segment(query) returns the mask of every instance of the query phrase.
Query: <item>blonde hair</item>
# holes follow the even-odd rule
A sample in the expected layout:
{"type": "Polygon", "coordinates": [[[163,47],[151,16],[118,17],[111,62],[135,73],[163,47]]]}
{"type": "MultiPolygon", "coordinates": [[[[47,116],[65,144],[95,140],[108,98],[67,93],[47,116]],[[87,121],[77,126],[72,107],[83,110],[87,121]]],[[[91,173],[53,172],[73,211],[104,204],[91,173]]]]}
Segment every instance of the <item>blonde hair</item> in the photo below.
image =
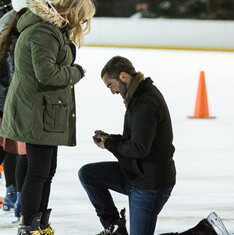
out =
{"type": "Polygon", "coordinates": [[[92,0],[51,0],[51,2],[61,16],[65,19],[64,26],[65,27],[67,27],[67,31],[70,38],[74,43],[74,44],[79,46],[80,47],[83,43],[83,38],[84,34],[86,34],[90,32],[90,24],[91,20],[95,13],[95,6],[92,0]]]}

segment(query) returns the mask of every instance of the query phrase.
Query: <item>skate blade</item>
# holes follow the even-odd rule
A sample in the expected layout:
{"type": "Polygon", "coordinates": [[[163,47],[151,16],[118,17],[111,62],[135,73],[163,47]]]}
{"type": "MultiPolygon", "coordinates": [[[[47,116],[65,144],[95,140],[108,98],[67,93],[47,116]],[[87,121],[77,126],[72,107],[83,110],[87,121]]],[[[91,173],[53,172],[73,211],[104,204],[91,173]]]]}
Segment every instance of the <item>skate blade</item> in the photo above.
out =
{"type": "Polygon", "coordinates": [[[208,222],[214,227],[212,228],[218,228],[219,230],[222,234],[223,235],[229,235],[229,234],[220,217],[214,212],[212,212],[207,218],[208,222]]]}

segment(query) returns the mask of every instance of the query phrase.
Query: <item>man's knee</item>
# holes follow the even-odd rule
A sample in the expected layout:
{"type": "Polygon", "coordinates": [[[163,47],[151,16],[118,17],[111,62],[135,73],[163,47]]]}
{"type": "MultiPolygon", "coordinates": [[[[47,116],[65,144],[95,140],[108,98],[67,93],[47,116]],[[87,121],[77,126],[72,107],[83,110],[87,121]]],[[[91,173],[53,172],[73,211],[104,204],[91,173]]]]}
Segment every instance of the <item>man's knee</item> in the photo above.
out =
{"type": "Polygon", "coordinates": [[[90,182],[91,178],[92,178],[92,174],[91,165],[94,165],[92,164],[89,164],[82,166],[78,172],[78,176],[81,182],[82,183],[86,183],[90,182]]]}

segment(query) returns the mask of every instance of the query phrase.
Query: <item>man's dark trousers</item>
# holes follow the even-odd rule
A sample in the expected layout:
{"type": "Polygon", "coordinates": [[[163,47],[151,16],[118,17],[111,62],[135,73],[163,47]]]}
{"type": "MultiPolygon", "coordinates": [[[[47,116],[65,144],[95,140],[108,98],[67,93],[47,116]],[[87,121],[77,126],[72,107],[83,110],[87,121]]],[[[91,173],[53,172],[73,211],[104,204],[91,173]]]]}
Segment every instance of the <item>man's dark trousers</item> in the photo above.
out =
{"type": "Polygon", "coordinates": [[[111,195],[109,189],[128,196],[129,197],[130,219],[130,235],[153,235],[155,228],[158,215],[170,196],[172,188],[168,188],[155,191],[136,189],[128,189],[130,188],[126,178],[119,166],[118,162],[102,162],[100,163],[94,163],[83,166],[79,171],[79,177],[82,184],[87,193],[90,200],[96,210],[97,214],[100,218],[102,225],[106,228],[115,220],[119,219],[119,214],[117,209],[115,206],[111,195]]]}

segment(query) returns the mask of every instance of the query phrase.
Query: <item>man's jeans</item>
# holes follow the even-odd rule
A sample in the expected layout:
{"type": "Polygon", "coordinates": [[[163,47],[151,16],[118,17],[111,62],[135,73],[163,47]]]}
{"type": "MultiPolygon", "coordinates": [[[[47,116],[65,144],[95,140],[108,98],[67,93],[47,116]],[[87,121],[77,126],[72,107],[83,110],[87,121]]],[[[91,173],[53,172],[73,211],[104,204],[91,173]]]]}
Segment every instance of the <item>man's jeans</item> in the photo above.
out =
{"type": "Polygon", "coordinates": [[[170,196],[172,188],[169,188],[156,191],[143,190],[137,189],[128,191],[129,187],[126,177],[123,174],[117,162],[102,162],[98,163],[88,164],[82,167],[79,171],[79,177],[82,184],[87,193],[90,200],[93,205],[94,206],[104,228],[108,227],[111,223],[119,218],[119,214],[117,209],[115,206],[111,195],[109,189],[126,195],[129,197],[130,217],[130,235],[153,235],[155,228],[158,215],[170,196]]]}

